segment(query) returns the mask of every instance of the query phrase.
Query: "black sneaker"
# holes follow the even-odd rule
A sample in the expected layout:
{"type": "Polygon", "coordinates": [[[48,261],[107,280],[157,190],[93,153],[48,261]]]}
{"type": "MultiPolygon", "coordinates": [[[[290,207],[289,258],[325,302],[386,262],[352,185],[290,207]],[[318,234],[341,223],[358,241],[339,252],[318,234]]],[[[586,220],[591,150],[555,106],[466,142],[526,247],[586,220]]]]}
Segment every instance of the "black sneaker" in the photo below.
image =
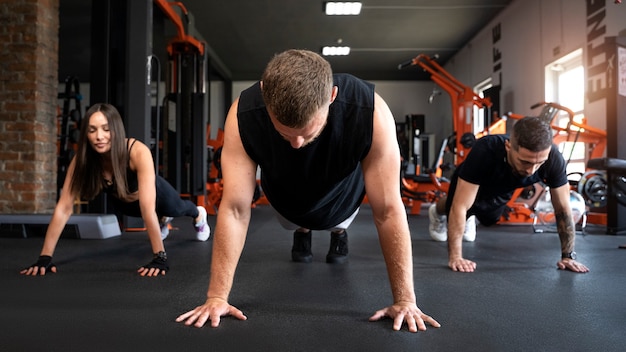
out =
{"type": "Polygon", "coordinates": [[[326,263],[341,264],[347,261],[348,257],[348,242],[347,231],[343,230],[345,231],[340,234],[334,233],[331,232],[331,236],[330,247],[329,251],[326,257],[326,263]]]}
{"type": "Polygon", "coordinates": [[[295,231],[293,245],[291,255],[292,253],[292,261],[297,262],[308,263],[312,262],[311,242],[311,238],[312,230],[306,233],[295,231]]]}

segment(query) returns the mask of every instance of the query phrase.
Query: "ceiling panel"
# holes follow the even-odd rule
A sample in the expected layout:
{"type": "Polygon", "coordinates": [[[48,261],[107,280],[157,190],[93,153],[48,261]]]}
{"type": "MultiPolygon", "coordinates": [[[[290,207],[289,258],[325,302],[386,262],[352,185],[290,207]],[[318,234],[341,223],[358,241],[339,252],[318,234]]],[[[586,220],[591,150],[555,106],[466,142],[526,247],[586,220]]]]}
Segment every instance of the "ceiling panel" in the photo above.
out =
{"type": "MultiPolygon", "coordinates": [[[[364,0],[360,16],[326,16],[323,12],[323,1],[313,0],[183,0],[183,4],[190,13],[191,24],[197,31],[197,36],[202,38],[228,70],[233,80],[255,80],[259,78],[267,62],[275,53],[292,48],[307,49],[320,52],[322,46],[340,43],[352,47],[351,55],[344,57],[328,57],[335,72],[348,72],[370,80],[418,80],[429,79],[420,70],[414,67],[399,71],[397,65],[420,54],[439,55],[442,65],[513,0],[364,0]]],[[[86,21],[72,8],[87,6],[85,0],[61,0],[61,41],[62,55],[82,55],[73,58],[61,57],[61,73],[65,69],[78,70],[79,60],[88,60],[84,47],[69,50],[70,44],[62,42],[76,38],[81,32],[71,28],[76,28],[75,21],[86,21]]]]}

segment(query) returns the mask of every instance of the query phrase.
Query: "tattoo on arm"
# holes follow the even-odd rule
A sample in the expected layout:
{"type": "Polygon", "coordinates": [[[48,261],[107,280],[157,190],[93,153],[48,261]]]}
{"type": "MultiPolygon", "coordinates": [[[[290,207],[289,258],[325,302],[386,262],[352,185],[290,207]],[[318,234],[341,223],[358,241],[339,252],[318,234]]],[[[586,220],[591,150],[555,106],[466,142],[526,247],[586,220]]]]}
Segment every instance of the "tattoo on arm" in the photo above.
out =
{"type": "Polygon", "coordinates": [[[555,214],[557,225],[557,229],[559,237],[561,243],[561,247],[562,253],[572,252],[574,250],[575,234],[575,229],[573,221],[571,214],[564,212],[560,212],[555,214]]]}

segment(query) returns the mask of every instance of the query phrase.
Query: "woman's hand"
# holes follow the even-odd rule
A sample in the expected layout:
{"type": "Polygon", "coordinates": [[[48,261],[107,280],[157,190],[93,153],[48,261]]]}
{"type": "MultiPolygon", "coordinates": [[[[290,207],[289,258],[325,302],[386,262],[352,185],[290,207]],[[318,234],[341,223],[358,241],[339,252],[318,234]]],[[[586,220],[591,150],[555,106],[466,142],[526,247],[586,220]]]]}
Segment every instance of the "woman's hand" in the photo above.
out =
{"type": "Polygon", "coordinates": [[[52,257],[45,255],[41,255],[38,259],[36,263],[32,264],[30,267],[23,269],[20,273],[24,275],[35,276],[39,275],[44,276],[48,271],[56,274],[57,270],[56,265],[52,261],[52,257]]]}

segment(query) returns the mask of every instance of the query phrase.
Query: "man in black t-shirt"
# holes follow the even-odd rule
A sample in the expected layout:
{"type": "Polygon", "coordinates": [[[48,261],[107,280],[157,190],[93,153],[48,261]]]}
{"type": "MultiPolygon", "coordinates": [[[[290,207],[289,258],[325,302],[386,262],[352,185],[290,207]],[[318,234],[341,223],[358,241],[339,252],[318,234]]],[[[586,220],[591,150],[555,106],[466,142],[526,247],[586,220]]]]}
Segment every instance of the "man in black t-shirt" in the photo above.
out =
{"type": "Polygon", "coordinates": [[[554,210],[561,247],[561,258],[557,263],[558,269],[566,269],[576,272],[588,272],[589,268],[575,260],[574,244],[575,240],[575,229],[570,202],[570,190],[565,168],[566,164],[561,154],[552,142],[552,132],[550,126],[537,117],[526,117],[516,122],[510,139],[505,135],[491,135],[478,139],[465,160],[454,172],[447,197],[443,197],[429,208],[430,223],[429,230],[432,239],[440,241],[448,241],[449,266],[453,271],[472,272],[476,269],[476,263],[462,257],[462,240],[473,241],[475,237],[475,216],[482,225],[488,226],[496,223],[502,215],[515,190],[541,181],[548,186],[554,210]]]}

